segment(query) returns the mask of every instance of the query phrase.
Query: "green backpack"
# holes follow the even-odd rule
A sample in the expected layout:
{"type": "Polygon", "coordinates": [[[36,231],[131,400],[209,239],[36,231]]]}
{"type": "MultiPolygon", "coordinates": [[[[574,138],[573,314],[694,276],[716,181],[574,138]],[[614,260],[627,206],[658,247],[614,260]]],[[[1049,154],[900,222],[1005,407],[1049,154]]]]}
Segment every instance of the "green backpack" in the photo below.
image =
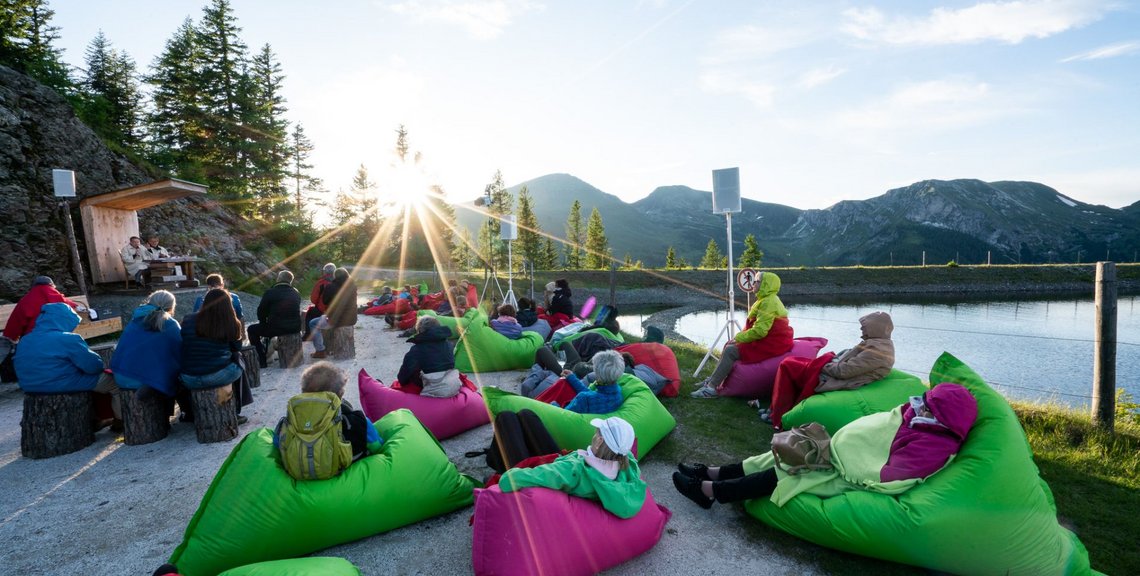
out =
{"type": "Polygon", "coordinates": [[[280,420],[275,430],[282,462],[289,475],[298,480],[321,480],[331,478],[337,475],[352,463],[352,448],[350,443],[345,441],[342,431],[341,400],[335,393],[329,392],[300,393],[289,400],[287,416],[280,420]]]}

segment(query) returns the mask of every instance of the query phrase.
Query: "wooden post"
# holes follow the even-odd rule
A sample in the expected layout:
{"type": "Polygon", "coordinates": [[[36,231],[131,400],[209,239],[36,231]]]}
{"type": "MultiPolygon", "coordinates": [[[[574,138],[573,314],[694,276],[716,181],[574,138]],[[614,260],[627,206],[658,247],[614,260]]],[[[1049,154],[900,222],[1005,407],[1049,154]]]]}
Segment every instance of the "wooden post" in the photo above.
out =
{"type": "Polygon", "coordinates": [[[301,365],[304,360],[300,333],[295,333],[276,336],[277,344],[277,351],[280,368],[292,368],[301,365]]]}
{"type": "Polygon", "coordinates": [[[611,261],[610,280],[610,301],[609,299],[610,306],[616,306],[616,262],[611,261]]]}
{"type": "Polygon", "coordinates": [[[157,394],[146,400],[138,398],[137,391],[128,389],[120,389],[117,395],[121,405],[121,412],[123,421],[124,443],[128,445],[142,445],[162,440],[168,436],[170,428],[170,403],[157,394]]]}
{"type": "Polygon", "coordinates": [[[238,423],[232,384],[226,384],[218,387],[192,390],[192,397],[193,413],[196,430],[197,439],[199,443],[210,443],[230,440],[238,435],[238,423]]]}
{"type": "Polygon", "coordinates": [[[1092,419],[1094,424],[1108,431],[1114,430],[1115,403],[1117,312],[1117,293],[1115,264],[1111,262],[1097,262],[1095,297],[1095,329],[1092,410],[1092,419]]]}
{"type": "Polygon", "coordinates": [[[21,452],[24,457],[36,459],[48,458],[68,454],[82,449],[95,442],[94,422],[95,418],[94,403],[90,392],[51,394],[25,394],[21,422],[21,452]]]}
{"type": "Polygon", "coordinates": [[[353,359],[356,357],[354,340],[354,334],[355,326],[350,325],[332,328],[322,331],[326,350],[331,357],[338,360],[353,359]]]}
{"type": "Polygon", "coordinates": [[[255,347],[251,345],[242,348],[241,352],[244,362],[244,369],[250,381],[250,387],[255,388],[260,386],[260,367],[255,347]]]}
{"type": "Polygon", "coordinates": [[[73,272],[76,278],[80,291],[83,295],[87,295],[87,289],[78,250],[73,223],[68,202],[62,201],[60,207],[68,241],[73,268],[73,272]]]}

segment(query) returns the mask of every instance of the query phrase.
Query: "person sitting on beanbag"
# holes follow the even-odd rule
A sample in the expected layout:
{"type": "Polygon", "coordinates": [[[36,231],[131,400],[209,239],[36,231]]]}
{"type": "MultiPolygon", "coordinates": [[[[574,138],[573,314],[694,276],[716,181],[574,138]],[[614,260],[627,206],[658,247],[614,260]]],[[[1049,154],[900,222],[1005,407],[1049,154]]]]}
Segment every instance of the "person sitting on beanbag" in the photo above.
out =
{"type": "Polygon", "coordinates": [[[618,379],[625,373],[626,364],[624,359],[617,351],[607,350],[594,355],[592,363],[596,381],[590,386],[585,385],[576,374],[569,370],[563,370],[561,375],[577,394],[564,408],[575,413],[590,414],[607,414],[616,410],[621,406],[623,399],[621,388],[617,384],[618,379]]]}
{"type": "MultiPolygon", "coordinates": [[[[341,430],[344,441],[352,445],[352,463],[366,456],[378,453],[383,442],[376,429],[363,411],[355,409],[343,396],[348,375],[328,361],[320,361],[307,368],[301,375],[301,393],[331,392],[340,397],[341,430]]],[[[279,436],[275,433],[273,438],[274,446],[280,448],[279,436]]]]}
{"type": "Polygon", "coordinates": [[[449,398],[456,395],[463,384],[455,367],[454,353],[448,341],[452,330],[441,325],[436,317],[428,315],[419,317],[416,323],[414,335],[406,341],[413,344],[411,349],[406,353],[397,376],[401,390],[431,397],[449,398]]]}
{"type": "Polygon", "coordinates": [[[809,493],[825,498],[851,491],[860,490],[892,495],[904,492],[940,470],[953,458],[965,440],[978,415],[977,401],[967,388],[957,384],[943,383],[894,410],[865,416],[840,429],[830,440],[830,469],[790,474],[775,464],[769,452],[742,462],[719,467],[679,464],[672,477],[678,491],[705,509],[710,508],[714,500],[723,503],[768,497],[779,507],[801,493],[809,493]],[[747,469],[766,465],[761,471],[745,474],[747,469]]]}
{"type": "Polygon", "coordinates": [[[490,321],[490,327],[498,333],[513,340],[517,340],[522,335],[522,327],[515,317],[516,311],[515,307],[510,304],[503,304],[498,309],[498,316],[490,321]]]}
{"type": "Polygon", "coordinates": [[[596,500],[609,512],[623,519],[633,518],[641,509],[646,499],[647,485],[640,477],[639,466],[632,452],[635,435],[632,426],[622,418],[613,417],[604,419],[596,418],[590,421],[597,429],[589,447],[557,458],[554,462],[532,468],[514,468],[507,470],[499,481],[501,492],[508,493],[530,487],[543,487],[561,491],[573,496],[596,500]]]}

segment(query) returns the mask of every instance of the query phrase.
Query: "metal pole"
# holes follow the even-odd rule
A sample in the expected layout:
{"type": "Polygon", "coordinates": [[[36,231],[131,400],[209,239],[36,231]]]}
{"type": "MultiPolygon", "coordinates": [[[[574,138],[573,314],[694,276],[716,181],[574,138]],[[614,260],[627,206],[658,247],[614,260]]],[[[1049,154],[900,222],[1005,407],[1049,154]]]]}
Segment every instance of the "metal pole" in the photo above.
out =
{"type": "Polygon", "coordinates": [[[728,260],[727,273],[729,312],[727,331],[728,340],[730,341],[734,338],[733,327],[735,323],[735,309],[733,267],[732,234],[732,212],[726,212],[727,228],[727,237],[728,245],[727,250],[728,260]]]}
{"type": "Polygon", "coordinates": [[[610,306],[616,306],[616,263],[611,260],[610,281],[610,306]]]}
{"type": "Polygon", "coordinates": [[[1092,419],[1094,424],[1110,432],[1114,430],[1115,401],[1117,314],[1117,292],[1115,262],[1097,262],[1095,297],[1095,333],[1093,378],[1092,419]]]}
{"type": "Polygon", "coordinates": [[[79,255],[73,222],[68,203],[64,201],[59,205],[64,223],[73,267],[73,271],[81,294],[86,295],[87,291],[83,270],[79,255]]]}

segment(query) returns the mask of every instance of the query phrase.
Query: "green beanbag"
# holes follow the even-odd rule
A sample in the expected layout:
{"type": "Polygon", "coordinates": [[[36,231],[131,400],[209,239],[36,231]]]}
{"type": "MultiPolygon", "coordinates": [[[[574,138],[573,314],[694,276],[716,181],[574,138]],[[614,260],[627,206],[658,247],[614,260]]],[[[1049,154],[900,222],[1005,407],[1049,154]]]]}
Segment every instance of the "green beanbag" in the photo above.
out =
{"type": "Polygon", "coordinates": [[[474,480],[459,473],[432,435],[404,408],[390,413],[374,424],[384,442],[380,452],[355,462],[337,477],[320,481],[296,481],[286,473],[279,460],[270,429],[264,427],[246,435],[221,466],[170,559],[184,576],[214,576],[231,568],[264,561],[297,557],[338,544],[374,535],[473,504],[474,480]]]}
{"type": "Polygon", "coordinates": [[[823,425],[829,433],[833,434],[848,423],[867,415],[891,410],[907,402],[909,397],[924,394],[928,389],[918,377],[893,369],[886,377],[852,390],[837,390],[814,395],[806,399],[787,412],[782,418],[784,429],[812,422],[817,422],[823,425]]]}
{"type": "Polygon", "coordinates": [[[615,416],[623,418],[631,424],[635,432],[639,457],[643,457],[676,426],[676,421],[646,384],[632,375],[626,374],[619,381],[623,395],[622,405],[615,411],[608,414],[579,414],[523,396],[510,393],[494,387],[482,388],[485,402],[492,414],[492,421],[499,412],[528,409],[534,412],[547,428],[560,448],[571,450],[584,448],[589,445],[596,429],[590,422],[594,418],[615,416]]]}
{"type": "Polygon", "coordinates": [[[586,334],[591,332],[600,334],[609,340],[613,340],[619,342],[624,343],[624,338],[620,333],[615,334],[604,328],[593,329],[580,331],[563,338],[556,344],[560,345],[561,342],[571,342],[581,337],[586,334]]]}
{"type": "Polygon", "coordinates": [[[523,332],[520,338],[513,340],[497,332],[488,325],[487,317],[481,314],[478,318],[472,319],[455,348],[455,369],[465,373],[478,373],[530,368],[535,362],[535,353],[544,343],[542,336],[534,332],[523,332]]]}
{"type": "Polygon", "coordinates": [[[434,310],[421,310],[417,312],[417,317],[428,315],[432,316],[438,319],[440,325],[448,327],[451,331],[451,339],[458,339],[466,329],[472,320],[480,316],[484,317],[484,322],[486,322],[486,315],[476,308],[472,307],[467,310],[464,315],[458,318],[451,314],[438,315],[434,310]]]}
{"type": "Polygon", "coordinates": [[[1087,551],[1076,536],[1058,524],[1052,494],[1040,476],[1021,425],[1006,400],[956,357],[944,352],[930,372],[931,383],[951,382],[966,386],[978,401],[978,418],[955,459],[920,485],[896,496],[854,490],[825,500],[811,494],[800,494],[781,508],[766,498],[746,502],[746,510],[766,523],[801,538],[839,550],[956,574],[1030,575],[1034,576],[1091,574],[1087,551]]]}
{"type": "Polygon", "coordinates": [[[361,571],[350,562],[342,558],[332,557],[309,557],[256,563],[225,571],[218,576],[361,576],[361,571]]]}

